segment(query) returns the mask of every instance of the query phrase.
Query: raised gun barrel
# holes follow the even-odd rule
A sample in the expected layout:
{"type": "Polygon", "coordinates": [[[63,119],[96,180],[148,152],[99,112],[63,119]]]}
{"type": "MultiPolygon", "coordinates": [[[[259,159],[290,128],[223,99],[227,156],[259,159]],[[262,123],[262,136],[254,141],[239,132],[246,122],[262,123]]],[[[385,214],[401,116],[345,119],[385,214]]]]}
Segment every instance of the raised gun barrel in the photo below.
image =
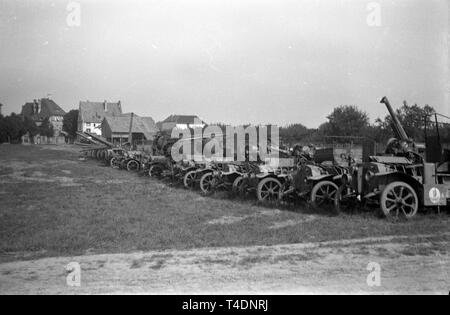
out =
{"type": "Polygon", "coordinates": [[[392,127],[394,132],[397,139],[401,141],[410,141],[410,140],[392,107],[389,102],[389,101],[385,95],[380,102],[385,104],[392,118],[393,123],[392,127]]]}

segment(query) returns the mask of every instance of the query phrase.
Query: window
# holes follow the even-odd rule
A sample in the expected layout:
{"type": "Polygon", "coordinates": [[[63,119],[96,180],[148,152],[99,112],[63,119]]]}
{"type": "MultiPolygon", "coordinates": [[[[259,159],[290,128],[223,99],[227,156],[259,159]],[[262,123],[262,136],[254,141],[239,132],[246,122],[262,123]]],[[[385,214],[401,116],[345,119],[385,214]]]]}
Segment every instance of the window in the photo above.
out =
{"type": "Polygon", "coordinates": [[[87,127],[86,132],[90,133],[92,131],[90,130],[92,129],[88,128],[87,127]]]}

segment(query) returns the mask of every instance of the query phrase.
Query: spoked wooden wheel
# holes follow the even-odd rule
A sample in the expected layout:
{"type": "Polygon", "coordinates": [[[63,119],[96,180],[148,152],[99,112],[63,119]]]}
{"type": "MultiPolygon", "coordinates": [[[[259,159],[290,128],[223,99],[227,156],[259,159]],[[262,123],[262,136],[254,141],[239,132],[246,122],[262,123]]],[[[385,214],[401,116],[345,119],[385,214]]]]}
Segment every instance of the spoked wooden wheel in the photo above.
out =
{"type": "Polygon", "coordinates": [[[338,208],[339,202],[338,195],[339,187],[334,183],[330,181],[322,181],[315,185],[311,193],[311,203],[313,207],[318,209],[320,208],[329,211],[337,212],[340,209],[338,208]]]}
{"type": "Polygon", "coordinates": [[[380,205],[381,209],[386,217],[396,220],[402,217],[408,219],[410,219],[416,215],[419,207],[418,197],[416,192],[411,186],[404,182],[393,182],[388,185],[384,190],[381,195],[380,200],[380,205]]]}
{"type": "Polygon", "coordinates": [[[110,162],[110,164],[112,168],[116,168],[116,169],[120,168],[120,160],[118,158],[114,157],[113,157],[110,162]]]}
{"type": "Polygon", "coordinates": [[[214,178],[213,173],[207,173],[203,175],[200,180],[200,187],[201,191],[205,194],[210,194],[213,192],[214,186],[214,178]]]}
{"type": "Polygon", "coordinates": [[[257,192],[257,197],[259,201],[264,202],[269,202],[271,203],[278,202],[282,185],[280,181],[274,178],[270,177],[264,179],[258,183],[257,192]]]}
{"type": "Polygon", "coordinates": [[[150,177],[159,178],[162,176],[163,170],[161,166],[159,165],[151,165],[149,169],[148,173],[150,177]]]}
{"type": "Polygon", "coordinates": [[[184,187],[188,189],[192,189],[195,187],[196,171],[190,171],[186,173],[183,180],[184,187]]]}
{"type": "Polygon", "coordinates": [[[127,164],[127,170],[131,172],[132,171],[139,171],[140,167],[140,163],[138,161],[134,160],[130,160],[127,164]]]}

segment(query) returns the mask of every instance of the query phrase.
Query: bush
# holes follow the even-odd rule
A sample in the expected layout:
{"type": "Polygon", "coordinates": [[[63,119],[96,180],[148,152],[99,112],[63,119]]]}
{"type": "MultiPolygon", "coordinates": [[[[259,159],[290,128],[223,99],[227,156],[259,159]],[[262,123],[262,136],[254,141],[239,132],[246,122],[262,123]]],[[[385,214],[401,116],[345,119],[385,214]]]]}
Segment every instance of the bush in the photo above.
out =
{"type": "Polygon", "coordinates": [[[21,138],[26,132],[24,125],[24,120],[23,122],[22,116],[12,113],[10,116],[2,117],[0,123],[0,142],[10,142],[15,143],[20,142],[21,138]]]}
{"type": "Polygon", "coordinates": [[[64,117],[63,124],[63,131],[67,132],[71,137],[75,138],[78,126],[78,119],[79,111],[77,110],[71,110],[71,111],[67,113],[64,117]]]}
{"type": "Polygon", "coordinates": [[[50,123],[48,118],[47,118],[42,122],[41,126],[38,127],[39,133],[41,136],[52,137],[54,136],[54,131],[53,127],[50,123]]]}

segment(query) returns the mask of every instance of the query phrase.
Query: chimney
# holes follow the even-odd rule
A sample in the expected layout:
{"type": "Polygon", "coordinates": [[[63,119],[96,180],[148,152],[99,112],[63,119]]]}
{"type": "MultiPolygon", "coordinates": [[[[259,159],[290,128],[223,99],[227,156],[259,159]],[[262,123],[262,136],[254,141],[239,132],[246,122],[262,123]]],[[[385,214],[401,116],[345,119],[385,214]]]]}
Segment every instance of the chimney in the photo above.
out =
{"type": "Polygon", "coordinates": [[[2,108],[3,104],[0,103],[0,115],[2,115],[2,108]]]}
{"type": "Polygon", "coordinates": [[[105,99],[103,103],[104,111],[107,111],[107,102],[105,99]]]}
{"type": "Polygon", "coordinates": [[[122,113],[121,102],[119,99],[118,104],[119,112],[122,113]]]}
{"type": "Polygon", "coordinates": [[[37,114],[38,112],[38,102],[35,98],[33,101],[32,112],[32,114],[37,114]]]}

